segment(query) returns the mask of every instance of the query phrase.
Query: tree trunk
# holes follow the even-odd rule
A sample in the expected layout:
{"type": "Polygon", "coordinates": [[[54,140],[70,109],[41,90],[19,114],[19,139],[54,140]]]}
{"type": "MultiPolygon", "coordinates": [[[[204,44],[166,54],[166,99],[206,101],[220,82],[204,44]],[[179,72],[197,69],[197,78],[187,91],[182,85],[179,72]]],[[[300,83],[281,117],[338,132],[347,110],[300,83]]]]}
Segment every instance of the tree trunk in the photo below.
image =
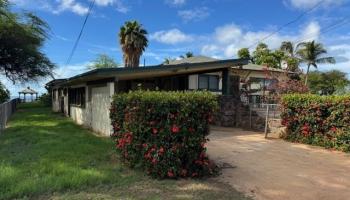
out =
{"type": "Polygon", "coordinates": [[[307,69],[306,75],[305,78],[305,84],[307,87],[308,77],[308,76],[310,68],[310,64],[308,64],[307,69]]]}

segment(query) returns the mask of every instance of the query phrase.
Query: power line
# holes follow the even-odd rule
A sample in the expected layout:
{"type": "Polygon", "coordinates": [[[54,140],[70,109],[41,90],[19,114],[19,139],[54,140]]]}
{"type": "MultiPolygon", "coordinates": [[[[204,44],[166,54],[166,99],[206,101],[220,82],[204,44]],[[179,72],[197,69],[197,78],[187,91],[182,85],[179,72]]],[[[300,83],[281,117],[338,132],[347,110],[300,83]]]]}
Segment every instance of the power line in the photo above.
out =
{"type": "Polygon", "coordinates": [[[320,1],[313,6],[313,7],[302,13],[294,19],[292,21],[288,22],[285,24],[281,26],[275,31],[271,33],[254,43],[247,48],[249,49],[253,47],[259,43],[271,37],[275,34],[282,30],[284,28],[298,21],[303,17],[317,8],[326,0],[320,0],[320,1]]]}
{"type": "Polygon", "coordinates": [[[85,26],[90,15],[95,3],[95,0],[93,0],[90,4],[89,8],[84,21],[82,27],[78,36],[76,40],[72,50],[66,62],[65,66],[67,66],[70,62],[75,52],[79,42],[84,30],[85,26]]]}

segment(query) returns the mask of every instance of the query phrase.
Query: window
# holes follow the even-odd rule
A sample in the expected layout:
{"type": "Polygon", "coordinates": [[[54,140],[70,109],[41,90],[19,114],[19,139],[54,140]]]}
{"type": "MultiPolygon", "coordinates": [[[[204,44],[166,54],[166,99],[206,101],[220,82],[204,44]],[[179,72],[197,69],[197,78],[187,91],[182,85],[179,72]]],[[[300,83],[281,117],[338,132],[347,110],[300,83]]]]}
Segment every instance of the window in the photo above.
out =
{"type": "Polygon", "coordinates": [[[219,89],[219,77],[218,75],[214,75],[201,74],[198,78],[198,88],[201,89],[205,89],[211,91],[218,91],[219,89]]]}
{"type": "Polygon", "coordinates": [[[75,88],[69,89],[69,101],[71,105],[73,105],[83,107],[85,106],[85,87],[80,87],[82,88],[75,88]]]}

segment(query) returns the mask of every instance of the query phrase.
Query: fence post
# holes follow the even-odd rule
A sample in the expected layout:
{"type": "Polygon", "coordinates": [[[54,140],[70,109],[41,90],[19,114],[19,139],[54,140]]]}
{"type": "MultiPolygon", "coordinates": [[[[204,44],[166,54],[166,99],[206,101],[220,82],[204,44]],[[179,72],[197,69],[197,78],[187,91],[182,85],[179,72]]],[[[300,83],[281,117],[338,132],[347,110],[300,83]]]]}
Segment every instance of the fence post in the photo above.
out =
{"type": "Polygon", "coordinates": [[[268,126],[269,112],[269,104],[265,104],[267,105],[266,115],[265,124],[265,138],[267,138],[268,132],[268,126]]]}

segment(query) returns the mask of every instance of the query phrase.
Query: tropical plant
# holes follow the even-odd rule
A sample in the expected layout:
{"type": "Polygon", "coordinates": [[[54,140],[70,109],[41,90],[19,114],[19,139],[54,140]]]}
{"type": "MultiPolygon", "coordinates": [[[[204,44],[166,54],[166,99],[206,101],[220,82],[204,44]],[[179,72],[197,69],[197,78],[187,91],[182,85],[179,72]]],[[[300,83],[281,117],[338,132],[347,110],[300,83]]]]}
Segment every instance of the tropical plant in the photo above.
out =
{"type": "Polygon", "coordinates": [[[93,69],[106,68],[114,68],[118,67],[118,65],[114,60],[114,59],[105,54],[99,54],[98,56],[88,67],[89,70],[93,69]]]}
{"type": "Polygon", "coordinates": [[[127,21],[120,29],[119,36],[119,40],[123,53],[123,58],[125,66],[126,67],[139,67],[139,64],[140,58],[142,54],[145,50],[148,45],[147,32],[137,21],[127,21]]]}
{"type": "Polygon", "coordinates": [[[269,67],[276,68],[280,68],[281,66],[281,58],[280,53],[282,52],[272,52],[265,43],[259,43],[256,48],[256,49],[253,53],[253,59],[255,64],[262,65],[266,65],[269,67]]]}
{"type": "Polygon", "coordinates": [[[322,57],[323,55],[327,53],[327,51],[323,46],[321,43],[317,43],[314,41],[310,41],[312,42],[303,42],[298,44],[297,46],[297,50],[296,54],[297,54],[301,62],[305,63],[307,66],[307,71],[305,77],[305,85],[307,85],[308,80],[308,76],[310,69],[311,66],[317,68],[318,64],[325,63],[329,63],[333,64],[336,62],[334,58],[335,57],[322,57]]]}
{"type": "Polygon", "coordinates": [[[48,24],[32,13],[17,14],[10,11],[8,0],[0,0],[0,72],[13,82],[20,81],[20,82],[37,80],[39,77],[52,76],[52,71],[55,66],[41,50],[48,36],[47,32],[50,30],[48,24]]]}
{"type": "Polygon", "coordinates": [[[287,55],[291,57],[294,57],[295,53],[295,49],[293,43],[289,41],[284,41],[281,43],[280,50],[282,51],[287,55]]]}

